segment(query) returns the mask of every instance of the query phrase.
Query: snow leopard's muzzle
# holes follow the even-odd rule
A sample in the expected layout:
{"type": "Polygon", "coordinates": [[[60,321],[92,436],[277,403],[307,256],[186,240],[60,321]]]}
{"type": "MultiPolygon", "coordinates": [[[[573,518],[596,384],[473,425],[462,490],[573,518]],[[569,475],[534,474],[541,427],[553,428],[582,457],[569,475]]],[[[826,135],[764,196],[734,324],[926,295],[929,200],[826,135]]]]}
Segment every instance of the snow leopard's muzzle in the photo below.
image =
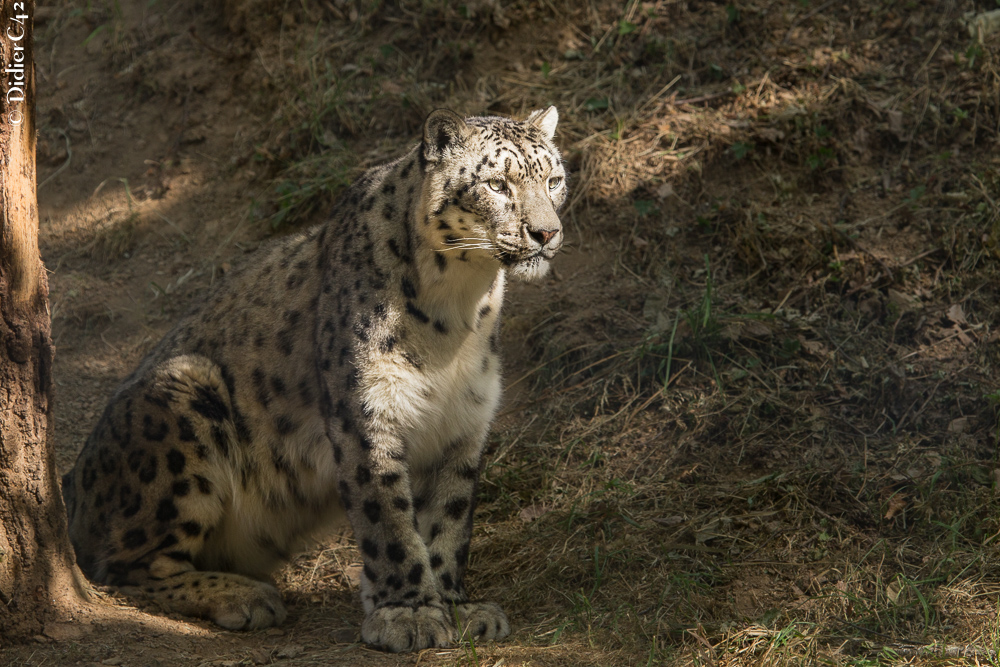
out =
{"type": "Polygon", "coordinates": [[[542,277],[548,270],[548,260],[552,259],[561,246],[563,238],[563,230],[552,199],[543,191],[544,183],[523,191],[520,204],[521,212],[516,229],[498,230],[495,240],[501,262],[517,276],[526,279],[542,277]]]}

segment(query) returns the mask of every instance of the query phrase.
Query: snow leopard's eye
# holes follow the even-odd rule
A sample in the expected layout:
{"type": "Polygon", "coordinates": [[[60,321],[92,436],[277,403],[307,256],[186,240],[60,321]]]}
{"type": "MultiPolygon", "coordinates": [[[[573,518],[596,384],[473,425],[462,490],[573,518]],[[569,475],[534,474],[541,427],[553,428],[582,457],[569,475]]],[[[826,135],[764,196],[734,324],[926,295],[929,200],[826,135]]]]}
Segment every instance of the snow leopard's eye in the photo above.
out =
{"type": "Polygon", "coordinates": [[[561,177],[553,177],[548,180],[548,188],[551,190],[555,190],[562,184],[564,179],[561,177]]]}
{"type": "Polygon", "coordinates": [[[494,178],[487,181],[487,185],[494,191],[500,193],[505,193],[507,190],[507,185],[502,179],[494,178]]]}

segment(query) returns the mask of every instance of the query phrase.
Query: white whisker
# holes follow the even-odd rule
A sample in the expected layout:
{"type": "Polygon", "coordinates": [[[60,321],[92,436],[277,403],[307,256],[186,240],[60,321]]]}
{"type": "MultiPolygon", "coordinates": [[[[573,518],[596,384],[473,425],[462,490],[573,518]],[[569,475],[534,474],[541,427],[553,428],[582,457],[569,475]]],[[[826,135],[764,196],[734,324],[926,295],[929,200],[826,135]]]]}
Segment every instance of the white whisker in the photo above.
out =
{"type": "Polygon", "coordinates": [[[466,244],[455,244],[457,245],[452,245],[442,248],[436,248],[436,252],[445,252],[451,250],[492,250],[494,249],[492,245],[466,244]]]}
{"type": "Polygon", "coordinates": [[[436,248],[440,252],[450,249],[475,250],[491,250],[495,247],[490,239],[481,237],[464,237],[460,238],[449,238],[445,239],[445,248],[436,248]]]}

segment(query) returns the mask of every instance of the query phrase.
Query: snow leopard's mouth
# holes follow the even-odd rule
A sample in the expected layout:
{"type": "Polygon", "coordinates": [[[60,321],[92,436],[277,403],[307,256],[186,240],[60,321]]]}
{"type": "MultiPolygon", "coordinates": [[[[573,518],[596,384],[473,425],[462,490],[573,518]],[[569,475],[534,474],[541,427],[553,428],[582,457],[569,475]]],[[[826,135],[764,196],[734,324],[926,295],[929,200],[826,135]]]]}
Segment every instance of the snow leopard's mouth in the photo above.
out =
{"type": "Polygon", "coordinates": [[[517,233],[498,234],[493,241],[495,258],[514,275],[522,279],[530,280],[542,277],[548,272],[548,263],[558,251],[561,246],[561,235],[557,235],[557,231],[533,232],[523,228],[517,233]]]}
{"type": "Polygon", "coordinates": [[[497,243],[497,251],[496,256],[505,266],[510,267],[520,263],[532,261],[546,261],[552,259],[558,250],[558,247],[522,248],[515,250],[503,248],[497,243]]]}
{"type": "Polygon", "coordinates": [[[512,268],[518,264],[543,259],[541,251],[531,252],[515,252],[499,249],[496,255],[503,265],[508,268],[512,268]]]}
{"type": "Polygon", "coordinates": [[[528,256],[523,256],[519,258],[502,258],[502,262],[510,271],[512,275],[524,280],[532,280],[540,278],[547,274],[549,267],[548,259],[542,251],[538,251],[528,256]]]}

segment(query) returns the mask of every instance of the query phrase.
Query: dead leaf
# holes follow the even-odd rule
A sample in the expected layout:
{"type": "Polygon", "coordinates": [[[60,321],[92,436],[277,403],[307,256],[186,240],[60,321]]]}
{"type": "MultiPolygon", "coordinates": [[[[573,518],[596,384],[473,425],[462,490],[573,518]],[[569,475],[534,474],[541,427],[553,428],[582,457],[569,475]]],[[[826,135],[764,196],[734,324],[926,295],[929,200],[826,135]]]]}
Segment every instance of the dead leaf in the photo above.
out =
{"type": "Polygon", "coordinates": [[[785,138],[785,134],[783,131],[776,128],[762,128],[757,133],[759,137],[765,140],[777,143],[785,138]]]}
{"type": "Polygon", "coordinates": [[[705,545],[710,541],[722,536],[717,530],[720,526],[720,520],[714,520],[695,531],[695,541],[696,545],[705,545]]]}
{"type": "Polygon", "coordinates": [[[749,337],[758,338],[763,338],[770,337],[773,333],[771,328],[759,320],[748,319],[732,322],[725,327],[721,334],[731,340],[737,340],[749,337]]]}
{"type": "Polygon", "coordinates": [[[343,571],[344,576],[348,581],[352,588],[360,587],[363,566],[360,564],[352,564],[345,567],[343,571]]]}
{"type": "Polygon", "coordinates": [[[904,132],[903,125],[903,113],[897,110],[891,110],[887,112],[889,130],[898,137],[902,136],[904,132]]]}
{"type": "Polygon", "coordinates": [[[798,339],[803,348],[810,353],[822,358],[829,356],[829,351],[821,341],[808,340],[799,334],[798,339]]]}
{"type": "Polygon", "coordinates": [[[526,523],[528,523],[548,513],[550,509],[547,505],[541,504],[535,504],[524,508],[520,511],[519,516],[520,520],[526,523]]]}
{"type": "Polygon", "coordinates": [[[270,653],[268,650],[261,648],[250,650],[249,657],[255,665],[264,665],[272,663],[270,653]]]}
{"type": "Polygon", "coordinates": [[[898,493],[889,498],[888,504],[888,510],[883,518],[886,520],[891,520],[895,515],[904,510],[907,503],[906,494],[898,493]]]}
{"type": "Polygon", "coordinates": [[[956,324],[968,324],[964,311],[961,304],[954,304],[949,307],[946,315],[949,320],[956,324]]]}
{"type": "Polygon", "coordinates": [[[911,295],[899,291],[889,287],[888,292],[888,298],[889,304],[895,307],[901,312],[906,312],[919,307],[920,303],[919,299],[911,295]]]}
{"type": "Polygon", "coordinates": [[[401,95],[404,91],[403,87],[396,83],[392,81],[384,81],[381,85],[383,93],[387,94],[396,95],[401,95]]]}
{"type": "Polygon", "coordinates": [[[759,320],[749,319],[746,323],[743,330],[744,334],[748,336],[752,336],[760,338],[765,338],[771,336],[773,332],[772,328],[765,323],[759,320]]]}
{"type": "Polygon", "coordinates": [[[948,426],[948,432],[953,433],[961,433],[966,431],[969,425],[969,417],[962,417],[951,420],[948,426]]]}
{"type": "Polygon", "coordinates": [[[671,183],[664,183],[657,188],[656,193],[657,197],[662,200],[674,194],[674,189],[671,183]]]}
{"type": "Polygon", "coordinates": [[[863,153],[868,149],[869,136],[867,130],[862,126],[855,131],[853,138],[853,146],[855,151],[859,153],[863,153]]]}
{"type": "Polygon", "coordinates": [[[898,578],[888,584],[886,590],[886,595],[890,602],[898,606],[904,605],[908,600],[908,594],[909,586],[898,578]]]}

